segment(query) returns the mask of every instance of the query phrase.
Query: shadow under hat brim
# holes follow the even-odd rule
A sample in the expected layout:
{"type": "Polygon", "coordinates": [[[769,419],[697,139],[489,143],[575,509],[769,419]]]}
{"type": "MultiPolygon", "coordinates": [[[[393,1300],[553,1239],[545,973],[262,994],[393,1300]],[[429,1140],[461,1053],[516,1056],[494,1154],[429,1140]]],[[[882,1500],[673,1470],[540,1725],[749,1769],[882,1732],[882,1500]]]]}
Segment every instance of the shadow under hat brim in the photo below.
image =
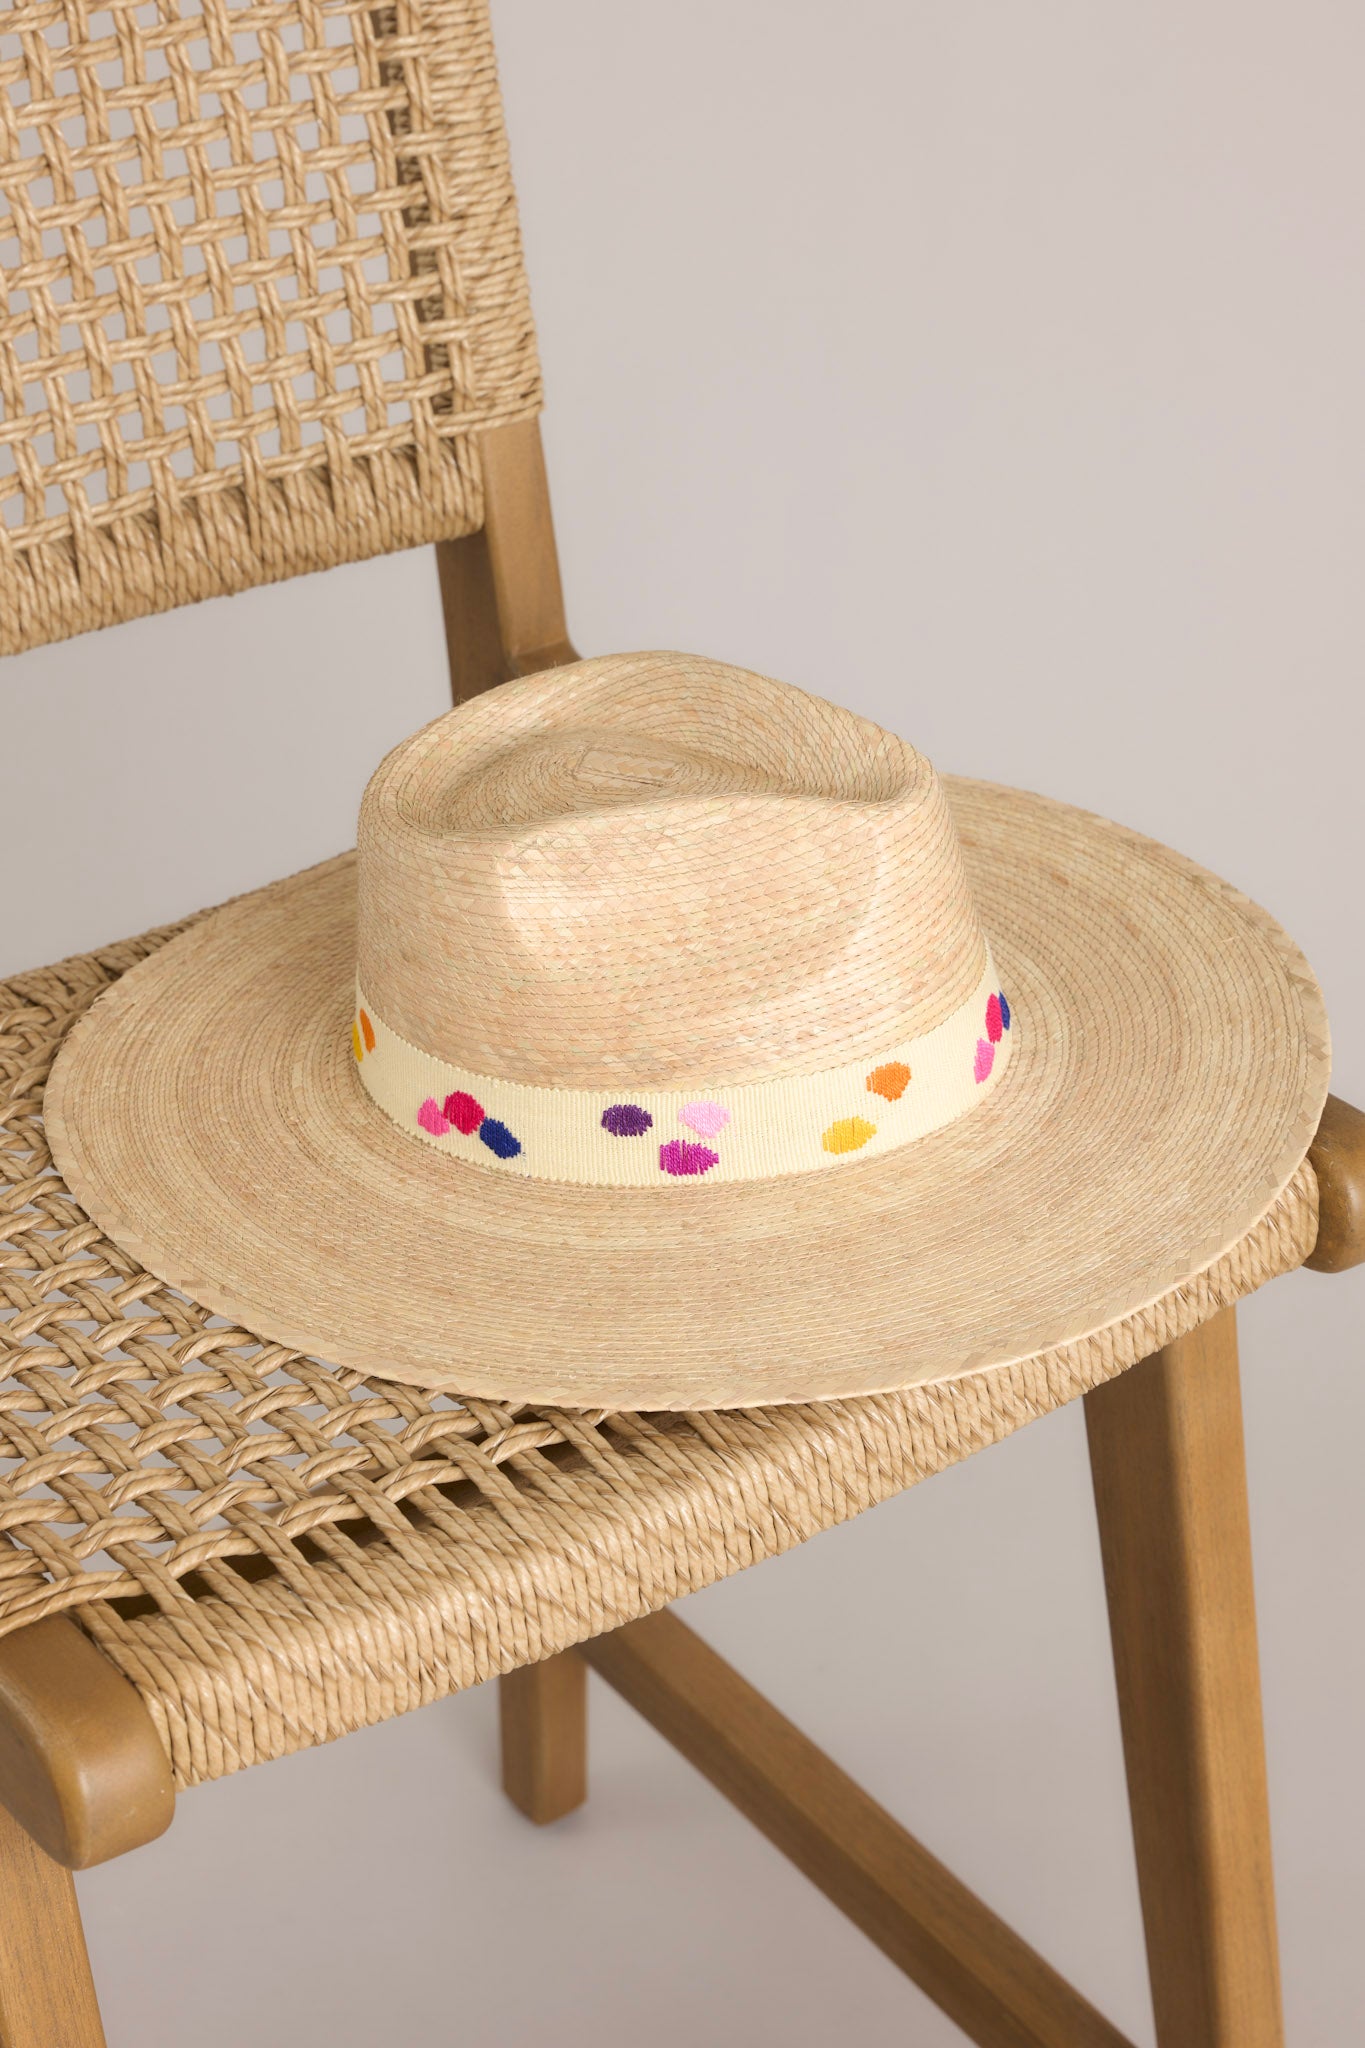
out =
{"type": "MultiPolygon", "coordinates": [[[[1026,792],[946,780],[976,900],[1013,1013],[1011,1063],[994,1092],[957,1122],[897,1151],[772,1181],[608,1189],[542,1183],[451,1158],[401,1133],[362,1090],[351,1049],[355,873],[350,855],[224,906],[124,975],[73,1030],[48,1082],[46,1116],[55,1161],[89,1216],[151,1272],[260,1336],[370,1374],[507,1402],[632,1409],[721,1407],[850,1397],[976,1373],[1092,1340],[1122,1352],[1124,1333],[1232,1251],[1267,1216],[1303,1161],[1327,1092],[1330,1050],[1321,993],[1301,953],[1268,915],[1225,884],[1150,839],[1026,792]]],[[[1308,1246],[1265,1251],[1234,1293],[1300,1260],[1308,1246]]]]}

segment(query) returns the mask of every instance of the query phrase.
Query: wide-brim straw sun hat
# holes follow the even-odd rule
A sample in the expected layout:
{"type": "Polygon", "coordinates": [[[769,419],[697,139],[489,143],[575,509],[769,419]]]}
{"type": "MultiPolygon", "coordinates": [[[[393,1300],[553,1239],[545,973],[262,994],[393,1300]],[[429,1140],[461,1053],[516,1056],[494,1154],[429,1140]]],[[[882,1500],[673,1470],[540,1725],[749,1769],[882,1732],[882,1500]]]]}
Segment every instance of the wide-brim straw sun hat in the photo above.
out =
{"type": "Polygon", "coordinates": [[[153,1273],[260,1336],[364,1372],[491,1399],[601,1408],[697,1408],[853,1396],[955,1377],[1088,1344],[1125,1363],[1217,1266],[1234,1294],[1264,1276],[1228,1257],[1267,1215],[1305,1158],[1328,1087],[1328,1030],[1319,988],[1299,951],[1270,916],[1211,874],[1139,834],[1033,794],[937,776],[911,746],[856,715],[785,685],[687,656],[650,654],[582,662],[493,690],[439,719],[386,757],[365,792],[357,851],[222,907],[123,976],[72,1031],[46,1092],[53,1157],[90,1216],[153,1273]]]}

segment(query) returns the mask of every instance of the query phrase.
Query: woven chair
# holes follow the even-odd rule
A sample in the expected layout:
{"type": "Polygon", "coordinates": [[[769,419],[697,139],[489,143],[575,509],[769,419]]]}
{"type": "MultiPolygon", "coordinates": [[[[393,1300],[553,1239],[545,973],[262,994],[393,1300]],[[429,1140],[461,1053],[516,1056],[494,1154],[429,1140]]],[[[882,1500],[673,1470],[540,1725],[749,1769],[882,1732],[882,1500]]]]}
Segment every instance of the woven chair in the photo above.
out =
{"type": "MultiPolygon", "coordinates": [[[[669,1601],[804,1540],[1080,1395],[1086,1404],[1159,2040],[1164,2048],[1274,2048],[1282,2041],[1233,1306],[1252,1287],[1303,1262],[1331,1271],[1365,1257],[1365,1117],[1332,1101],[1310,1158],[1259,1227],[1190,1286],[1156,1303],[1126,1349],[1098,1339],[956,1383],[852,1402],[684,1415],[567,1412],[426,1395],[292,1353],[216,1316],[147,1273],[85,1218],[51,1163],[42,1122],[44,1077],[64,1036],[100,992],[172,934],[162,929],[0,984],[4,1235],[0,1363],[0,2043],[5,2048],[96,2048],[103,2038],[69,1872],[132,1850],[169,1826],[177,1793],[500,1676],[505,1790],[532,1821],[551,1822],[585,1798],[585,1666],[591,1664],[707,1775],[978,2042],[1011,2048],[1121,2048],[1116,2030],[670,1613],[669,1601]]],[[[456,697],[571,658],[536,423],[540,385],[484,0],[14,0],[0,19],[0,408],[0,641],[11,650],[400,546],[435,542],[456,697]]]]}

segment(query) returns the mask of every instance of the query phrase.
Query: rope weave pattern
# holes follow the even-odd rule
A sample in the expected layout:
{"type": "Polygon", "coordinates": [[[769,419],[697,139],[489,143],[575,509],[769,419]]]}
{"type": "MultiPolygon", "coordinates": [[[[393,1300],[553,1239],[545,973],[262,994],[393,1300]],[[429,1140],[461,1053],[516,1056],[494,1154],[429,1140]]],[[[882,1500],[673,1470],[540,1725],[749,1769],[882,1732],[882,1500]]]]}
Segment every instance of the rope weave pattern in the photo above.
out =
{"type": "Polygon", "coordinates": [[[17,0],[0,20],[0,653],[334,563],[474,530],[482,523],[481,481],[471,433],[538,410],[539,378],[485,0],[17,0]]]}
{"type": "Polygon", "coordinates": [[[1306,1162],[1265,1221],[1212,1269],[1114,1331],[980,1377],[856,1401],[657,1417],[517,1408],[433,1395],[324,1366],[232,1327],[145,1273],[85,1218],[51,1165],[41,1121],[43,1082],[64,1035],[104,987],[174,934],[176,926],[0,984],[0,1635],[51,1612],[70,1611],[141,1690],[184,1786],[339,1736],[564,1648],[805,1540],[1075,1397],[1306,1256],[1316,1237],[1316,1183],[1306,1162]]]}

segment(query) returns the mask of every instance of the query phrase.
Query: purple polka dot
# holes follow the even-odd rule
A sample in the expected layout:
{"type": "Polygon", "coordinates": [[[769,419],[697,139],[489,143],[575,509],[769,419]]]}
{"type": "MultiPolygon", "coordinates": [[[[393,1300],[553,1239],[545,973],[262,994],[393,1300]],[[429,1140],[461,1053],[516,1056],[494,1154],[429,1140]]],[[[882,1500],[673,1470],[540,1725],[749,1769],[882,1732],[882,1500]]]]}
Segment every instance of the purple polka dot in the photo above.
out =
{"type": "Polygon", "coordinates": [[[632,1103],[619,1103],[610,1106],[602,1113],[601,1126],[611,1134],[618,1137],[632,1137],[641,1135],[650,1129],[653,1123],[652,1115],[640,1106],[632,1103]]]}
{"type": "Polygon", "coordinates": [[[719,1155],[707,1146],[674,1139],[661,1145],[659,1157],[660,1168],[663,1172],[676,1176],[691,1176],[702,1175],[719,1162],[719,1155]]]}

